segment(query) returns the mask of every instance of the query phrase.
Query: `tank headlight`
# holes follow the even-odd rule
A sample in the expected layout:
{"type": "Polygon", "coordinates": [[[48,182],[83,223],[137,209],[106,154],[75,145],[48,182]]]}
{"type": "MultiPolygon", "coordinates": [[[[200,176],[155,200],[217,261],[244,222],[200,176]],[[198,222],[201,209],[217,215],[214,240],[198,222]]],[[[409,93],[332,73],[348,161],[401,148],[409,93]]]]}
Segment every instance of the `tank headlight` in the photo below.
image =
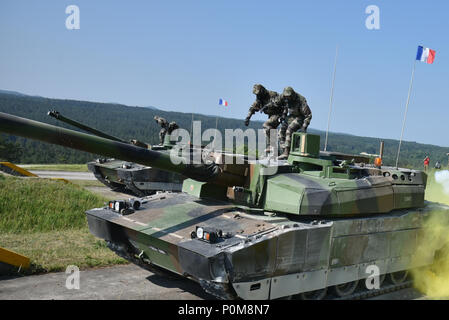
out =
{"type": "Polygon", "coordinates": [[[212,243],[216,243],[219,239],[223,237],[222,231],[217,229],[210,228],[196,227],[196,232],[192,232],[192,234],[195,233],[195,236],[192,236],[192,239],[195,238],[206,241],[212,243]]]}
{"type": "Polygon", "coordinates": [[[197,237],[200,239],[202,239],[204,235],[204,229],[200,227],[197,227],[196,232],[197,237]]]}
{"type": "Polygon", "coordinates": [[[134,210],[138,210],[139,209],[141,204],[140,201],[132,199],[129,200],[129,204],[134,210]]]}
{"type": "Polygon", "coordinates": [[[130,206],[128,205],[127,205],[125,201],[121,200],[117,200],[119,201],[110,201],[108,207],[114,211],[119,213],[124,209],[126,209],[130,206]]]}

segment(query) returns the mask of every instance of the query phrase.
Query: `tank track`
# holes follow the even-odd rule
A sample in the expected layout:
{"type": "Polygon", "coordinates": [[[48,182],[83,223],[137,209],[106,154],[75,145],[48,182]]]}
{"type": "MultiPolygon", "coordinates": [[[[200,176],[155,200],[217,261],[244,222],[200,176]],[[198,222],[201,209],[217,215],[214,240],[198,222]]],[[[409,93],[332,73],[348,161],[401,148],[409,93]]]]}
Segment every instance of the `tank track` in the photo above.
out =
{"type": "Polygon", "coordinates": [[[224,300],[236,300],[240,298],[236,295],[236,294],[229,283],[216,283],[211,281],[199,280],[199,282],[204,291],[205,291],[209,294],[219,299],[224,300]]]}
{"type": "Polygon", "coordinates": [[[333,298],[331,297],[328,299],[333,300],[360,300],[369,298],[396,291],[406,288],[411,287],[413,283],[413,281],[409,280],[411,281],[406,281],[400,284],[394,285],[396,284],[391,284],[382,286],[378,289],[372,290],[361,290],[360,292],[356,292],[350,295],[343,297],[335,297],[333,298]]]}
{"type": "MultiPolygon", "coordinates": [[[[138,258],[138,254],[134,252],[129,248],[125,248],[121,245],[106,241],[108,248],[124,259],[136,265],[157,275],[172,279],[180,279],[184,277],[159,267],[153,264],[149,260],[138,258]]],[[[328,293],[323,300],[360,300],[369,298],[411,287],[414,281],[408,280],[398,284],[387,283],[386,279],[384,283],[379,289],[370,290],[364,289],[359,289],[347,296],[339,297],[328,293]]],[[[236,300],[240,299],[236,294],[232,287],[229,283],[219,283],[203,280],[198,280],[190,278],[192,280],[198,282],[205,292],[221,300],[236,300]]],[[[299,294],[287,298],[298,300],[299,298],[299,294]]]]}
{"type": "Polygon", "coordinates": [[[134,186],[134,184],[130,181],[125,181],[125,185],[127,190],[129,190],[128,193],[130,193],[134,195],[139,197],[143,197],[152,195],[156,193],[154,190],[146,191],[141,190],[134,186]]]}
{"type": "MultiPolygon", "coordinates": [[[[329,293],[329,289],[333,287],[327,287],[328,291],[326,295],[322,300],[361,300],[370,298],[397,291],[405,288],[412,287],[413,281],[409,280],[404,282],[400,284],[391,284],[385,285],[385,284],[378,289],[370,290],[364,289],[356,289],[356,292],[346,296],[340,297],[332,293],[329,293]]],[[[279,300],[302,300],[301,295],[297,294],[292,296],[287,297],[279,298],[279,300]]]]}
{"type": "Polygon", "coordinates": [[[115,185],[110,182],[103,177],[100,173],[94,172],[93,173],[94,175],[97,180],[98,180],[113,191],[117,192],[121,192],[126,188],[119,186],[115,185]]]}
{"type": "Polygon", "coordinates": [[[105,185],[107,187],[111,189],[111,191],[123,193],[128,194],[132,196],[143,197],[155,194],[157,192],[152,190],[150,191],[143,191],[135,187],[132,182],[127,181],[126,180],[125,185],[122,186],[111,182],[103,177],[100,173],[94,172],[94,174],[95,178],[105,185]]]}
{"type": "MultiPolygon", "coordinates": [[[[366,299],[407,288],[412,286],[413,281],[409,280],[404,282],[400,284],[385,284],[378,289],[370,290],[365,289],[361,289],[357,291],[352,294],[342,297],[338,297],[332,294],[327,294],[323,300],[359,300],[366,299]]],[[[220,299],[227,300],[234,300],[239,298],[235,293],[230,284],[222,283],[215,283],[208,281],[200,280],[200,284],[205,291],[210,294],[220,299]]],[[[293,297],[293,299],[300,299],[298,294],[293,297]]]]}

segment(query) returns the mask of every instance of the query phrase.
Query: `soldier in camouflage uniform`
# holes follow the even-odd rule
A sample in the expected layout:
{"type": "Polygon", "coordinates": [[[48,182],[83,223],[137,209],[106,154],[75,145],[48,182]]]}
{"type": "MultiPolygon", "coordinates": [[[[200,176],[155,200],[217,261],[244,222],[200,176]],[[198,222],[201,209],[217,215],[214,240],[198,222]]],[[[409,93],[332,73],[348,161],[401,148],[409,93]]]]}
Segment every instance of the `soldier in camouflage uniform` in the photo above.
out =
{"type": "Polygon", "coordinates": [[[164,142],[165,136],[169,128],[169,124],[167,120],[163,118],[158,116],[154,116],[154,119],[158,124],[161,128],[160,133],[159,131],[160,144],[162,145],[164,142]]]}
{"type": "Polygon", "coordinates": [[[173,121],[169,123],[168,128],[168,134],[171,134],[174,130],[179,129],[179,127],[176,122],[173,121]]]}
{"type": "Polygon", "coordinates": [[[265,113],[270,118],[262,125],[265,131],[267,147],[265,151],[269,151],[270,147],[270,129],[277,129],[280,122],[280,118],[283,112],[283,108],[279,102],[279,95],[277,92],[268,90],[260,84],[255,84],[253,88],[253,92],[256,96],[256,101],[252,105],[249,110],[249,112],[245,120],[245,125],[248,126],[250,121],[251,116],[257,111],[265,113]]]}
{"type": "Polygon", "coordinates": [[[280,98],[281,103],[284,107],[284,111],[282,117],[282,121],[283,121],[279,135],[280,141],[284,148],[283,154],[277,159],[287,159],[290,151],[291,137],[293,133],[300,129],[304,132],[306,132],[312,118],[312,114],[305,98],[301,95],[297,93],[290,87],[286,87],[283,92],[280,98]]]}

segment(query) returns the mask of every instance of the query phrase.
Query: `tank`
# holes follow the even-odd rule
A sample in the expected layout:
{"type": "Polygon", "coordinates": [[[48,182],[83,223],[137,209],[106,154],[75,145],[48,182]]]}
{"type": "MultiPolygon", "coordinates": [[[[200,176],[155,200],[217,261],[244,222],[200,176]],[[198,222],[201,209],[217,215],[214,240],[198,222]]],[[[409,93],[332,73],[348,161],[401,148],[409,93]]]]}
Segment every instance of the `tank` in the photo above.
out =
{"type": "Polygon", "coordinates": [[[439,246],[429,245],[425,253],[418,253],[418,246],[424,242],[424,223],[438,211],[446,216],[449,212],[447,206],[424,201],[427,176],[421,171],[384,166],[378,161],[372,165],[367,157],[319,152],[320,136],[294,132],[289,158],[283,161],[247,161],[243,164],[234,164],[214,162],[194,165],[184,163],[166,154],[17,117],[0,113],[0,131],[142,164],[184,175],[183,192],[178,194],[167,192],[141,198],[111,201],[104,207],[86,211],[90,233],[107,241],[109,247],[119,255],[140,266],[154,270],[163,270],[197,281],[206,292],[223,299],[274,299],[292,297],[307,299],[337,298],[342,299],[361,297],[385,290],[395,290],[410,284],[408,270],[432,264],[439,246]],[[368,278],[370,267],[379,271],[381,287],[370,291],[358,285],[368,278]]]}
{"type": "MultiPolygon", "coordinates": [[[[112,158],[99,158],[87,163],[88,170],[93,173],[96,179],[112,190],[115,191],[141,197],[153,194],[159,191],[165,191],[180,192],[182,189],[182,183],[185,178],[181,175],[174,173],[142,165],[132,162],[128,162],[112,158]]],[[[56,119],[85,131],[104,138],[124,143],[129,143],[144,148],[165,152],[171,150],[174,144],[170,139],[170,135],[166,135],[165,140],[163,145],[153,146],[135,139],[128,142],[105,133],[64,116],[56,110],[48,111],[48,115],[56,119]]]]}

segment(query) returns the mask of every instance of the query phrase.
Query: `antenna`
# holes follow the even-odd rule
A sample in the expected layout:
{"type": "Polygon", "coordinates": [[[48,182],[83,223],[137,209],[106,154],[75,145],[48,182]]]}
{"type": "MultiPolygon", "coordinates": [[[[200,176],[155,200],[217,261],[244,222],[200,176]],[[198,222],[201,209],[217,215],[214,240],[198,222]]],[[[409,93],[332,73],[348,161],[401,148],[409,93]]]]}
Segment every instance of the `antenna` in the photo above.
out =
{"type": "Polygon", "coordinates": [[[336,69],[338,53],[338,44],[336,47],[336,52],[334,66],[333,77],[332,81],[330,97],[329,108],[328,121],[325,139],[325,142],[324,151],[327,151],[328,135],[329,130],[331,113],[332,109],[333,96],[335,77],[336,73],[336,69]]]}

